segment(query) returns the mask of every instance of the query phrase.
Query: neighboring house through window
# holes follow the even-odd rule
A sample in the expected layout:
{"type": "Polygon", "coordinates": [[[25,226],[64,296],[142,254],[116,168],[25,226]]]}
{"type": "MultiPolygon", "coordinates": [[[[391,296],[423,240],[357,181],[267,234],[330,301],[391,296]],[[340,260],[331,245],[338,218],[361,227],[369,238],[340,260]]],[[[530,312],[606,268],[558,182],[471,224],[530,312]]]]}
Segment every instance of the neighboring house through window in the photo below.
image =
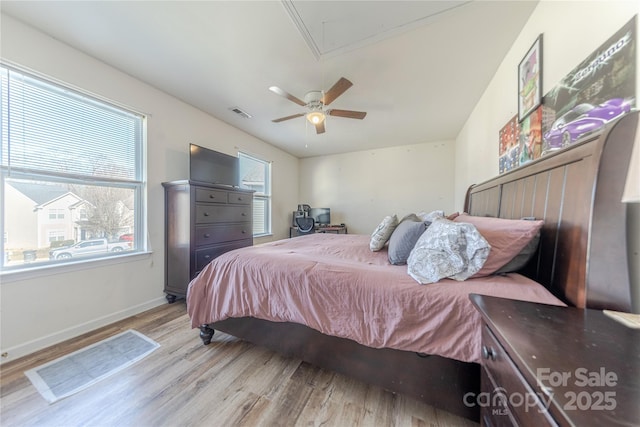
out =
{"type": "Polygon", "coordinates": [[[272,233],[271,228],[271,163],[267,161],[259,159],[253,156],[241,152],[239,153],[240,173],[240,182],[241,188],[251,189],[255,191],[253,198],[253,232],[254,236],[264,236],[272,233]]]}
{"type": "Polygon", "coordinates": [[[63,241],[65,238],[65,234],[64,230],[53,230],[48,232],[49,238],[48,237],[49,243],[57,241],[63,241]]]}
{"type": "Polygon", "coordinates": [[[145,213],[143,201],[144,178],[143,174],[144,116],[97,98],[5,65],[0,64],[0,149],[2,219],[0,226],[5,237],[2,248],[4,255],[0,271],[8,271],[116,255],[107,250],[86,256],[56,260],[50,253],[60,247],[94,239],[117,241],[123,233],[136,236],[130,249],[123,254],[145,250],[142,226],[145,213]]]}

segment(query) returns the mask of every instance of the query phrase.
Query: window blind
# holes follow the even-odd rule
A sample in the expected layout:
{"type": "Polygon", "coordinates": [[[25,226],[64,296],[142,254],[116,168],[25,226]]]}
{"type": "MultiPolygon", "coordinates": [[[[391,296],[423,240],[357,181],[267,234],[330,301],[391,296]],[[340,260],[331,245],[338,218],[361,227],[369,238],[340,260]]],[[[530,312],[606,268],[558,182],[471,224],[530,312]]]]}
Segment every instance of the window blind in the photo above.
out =
{"type": "Polygon", "coordinates": [[[254,190],[253,201],[253,232],[254,236],[265,235],[271,233],[271,184],[270,180],[271,170],[271,165],[269,161],[262,160],[244,153],[239,153],[240,167],[240,177],[241,187],[254,190]]]}
{"type": "Polygon", "coordinates": [[[0,70],[1,85],[2,145],[0,164],[8,175],[14,169],[29,173],[47,173],[85,177],[97,179],[103,178],[132,181],[141,181],[139,162],[141,141],[143,137],[142,116],[91,98],[82,94],[3,66],[0,70]]]}

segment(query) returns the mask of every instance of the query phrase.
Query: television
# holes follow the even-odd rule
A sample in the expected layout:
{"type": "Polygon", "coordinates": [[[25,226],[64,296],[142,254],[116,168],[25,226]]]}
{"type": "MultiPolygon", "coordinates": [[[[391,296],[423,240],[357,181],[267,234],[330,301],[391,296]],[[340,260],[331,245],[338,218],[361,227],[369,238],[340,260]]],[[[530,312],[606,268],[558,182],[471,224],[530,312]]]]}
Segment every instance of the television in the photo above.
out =
{"type": "Polygon", "coordinates": [[[323,225],[327,225],[331,224],[330,212],[330,208],[310,208],[309,211],[308,216],[313,218],[316,224],[323,225]]]}
{"type": "Polygon", "coordinates": [[[239,187],[239,158],[199,146],[194,144],[190,144],[189,167],[189,179],[198,182],[229,186],[235,187],[239,187]]]}

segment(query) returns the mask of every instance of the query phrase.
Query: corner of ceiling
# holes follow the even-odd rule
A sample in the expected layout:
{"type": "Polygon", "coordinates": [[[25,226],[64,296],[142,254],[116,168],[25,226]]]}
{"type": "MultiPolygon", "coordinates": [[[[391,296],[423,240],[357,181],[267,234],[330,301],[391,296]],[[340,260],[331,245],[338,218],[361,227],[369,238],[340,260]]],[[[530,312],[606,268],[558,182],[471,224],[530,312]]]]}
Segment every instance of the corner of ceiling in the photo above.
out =
{"type": "Polygon", "coordinates": [[[316,44],[314,39],[309,30],[306,26],[302,18],[298,12],[292,0],[281,0],[281,3],[290,18],[298,30],[300,34],[316,59],[316,60],[320,60],[322,55],[320,49],[316,44]]]}

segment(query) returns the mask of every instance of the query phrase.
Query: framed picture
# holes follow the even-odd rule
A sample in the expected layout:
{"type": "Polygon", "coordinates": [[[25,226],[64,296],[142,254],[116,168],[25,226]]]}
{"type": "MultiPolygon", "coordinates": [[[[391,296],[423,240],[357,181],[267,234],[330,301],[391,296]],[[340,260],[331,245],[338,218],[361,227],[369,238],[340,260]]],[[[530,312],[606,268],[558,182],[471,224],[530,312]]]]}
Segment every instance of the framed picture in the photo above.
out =
{"type": "Polygon", "coordinates": [[[519,157],[520,153],[519,148],[520,125],[515,115],[508,121],[499,132],[499,173],[501,174],[513,169],[519,165],[519,157]]]}
{"type": "Polygon", "coordinates": [[[519,144],[519,166],[541,157],[542,153],[542,106],[540,106],[530,114],[520,123],[519,144]]]}
{"type": "Polygon", "coordinates": [[[542,94],[542,34],[540,34],[520,63],[518,67],[518,120],[521,121],[525,118],[541,104],[542,94]]]}

